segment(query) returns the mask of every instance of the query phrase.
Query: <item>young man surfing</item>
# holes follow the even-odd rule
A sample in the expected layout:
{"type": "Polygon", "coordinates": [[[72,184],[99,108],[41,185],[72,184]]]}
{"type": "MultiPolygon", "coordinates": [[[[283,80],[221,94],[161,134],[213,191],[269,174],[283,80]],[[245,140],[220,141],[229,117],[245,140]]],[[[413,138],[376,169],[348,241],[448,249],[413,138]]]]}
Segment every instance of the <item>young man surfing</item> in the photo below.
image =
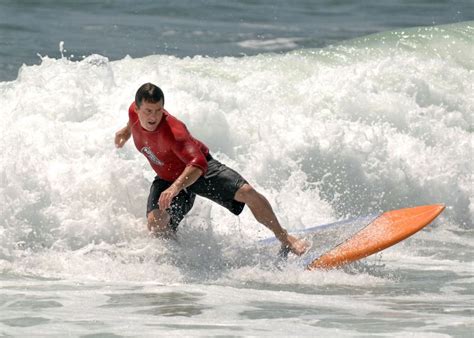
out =
{"type": "Polygon", "coordinates": [[[308,243],[289,234],[280,224],[267,199],[253,188],[240,174],[221,163],[212,157],[207,146],[192,136],[183,123],[168,113],[164,108],[164,94],[160,88],[150,83],[146,83],[139,88],[129,109],[129,120],[126,126],[115,134],[115,147],[122,148],[132,134],[136,148],[147,158],[157,175],[151,187],[147,205],[148,230],[155,236],[166,237],[174,234],[180,222],[193,206],[196,194],[207,198],[226,208],[237,216],[241,213],[245,205],[249,207],[257,221],[269,228],[281,242],[283,248],[301,256],[307,249],[308,243]]]}

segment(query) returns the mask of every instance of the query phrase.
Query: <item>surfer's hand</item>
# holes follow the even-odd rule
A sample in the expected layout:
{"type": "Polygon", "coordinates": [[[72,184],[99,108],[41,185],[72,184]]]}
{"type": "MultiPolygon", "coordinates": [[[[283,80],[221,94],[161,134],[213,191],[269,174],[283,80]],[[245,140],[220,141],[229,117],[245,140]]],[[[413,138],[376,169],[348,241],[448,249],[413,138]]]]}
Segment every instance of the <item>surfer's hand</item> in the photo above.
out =
{"type": "Polygon", "coordinates": [[[293,253],[296,255],[300,256],[302,255],[309,249],[310,245],[308,242],[302,239],[299,239],[291,235],[287,235],[286,239],[283,243],[283,246],[287,248],[293,253]]]}
{"type": "Polygon", "coordinates": [[[115,146],[118,148],[122,148],[127,141],[130,137],[131,136],[131,132],[129,127],[128,125],[115,133],[115,146]]]}
{"type": "Polygon", "coordinates": [[[161,193],[160,197],[158,202],[160,210],[165,210],[170,207],[173,198],[178,195],[179,191],[179,187],[178,189],[173,183],[171,186],[161,193]]]}

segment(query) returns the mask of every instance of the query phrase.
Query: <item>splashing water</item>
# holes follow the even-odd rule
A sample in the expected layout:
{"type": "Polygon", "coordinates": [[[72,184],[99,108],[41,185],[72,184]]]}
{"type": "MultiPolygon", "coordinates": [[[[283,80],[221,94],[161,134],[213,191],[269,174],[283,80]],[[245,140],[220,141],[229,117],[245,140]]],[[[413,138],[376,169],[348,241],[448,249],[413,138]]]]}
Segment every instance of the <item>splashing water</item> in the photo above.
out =
{"type": "MultiPolygon", "coordinates": [[[[303,50],[282,55],[268,54],[238,58],[180,58],[160,55],[109,62],[104,56],[91,55],[78,62],[64,57],[64,42],[60,43],[61,59],[43,57],[39,65],[22,67],[15,81],[0,83],[0,114],[2,122],[0,177],[0,270],[5,280],[11,276],[133,283],[184,284],[196,292],[199,284],[210,284],[208,291],[231,297],[217,286],[247,286],[247,295],[273,289],[301,292],[286,298],[303,305],[302,296],[317,285],[331,289],[346,285],[355,290],[369,289],[375,293],[387,290],[401,291],[393,280],[414,278],[434,265],[449,275],[460,276],[456,282],[440,276],[439,284],[452,285],[443,291],[431,283],[422,291],[444,303],[463,294],[472,265],[472,221],[474,214],[472,183],[473,40],[474,26],[468,23],[383,33],[318,50],[303,50]],[[344,271],[304,273],[290,266],[281,272],[265,263],[269,258],[256,247],[255,241],[270,235],[247,210],[238,218],[200,198],[180,228],[180,245],[148,239],[145,229],[145,204],[153,174],[145,159],[129,144],[122,150],[114,149],[113,134],[127,122],[127,109],[138,86],[145,82],[157,83],[165,92],[167,110],[185,122],[192,133],[208,145],[215,157],[237,170],[268,197],[284,226],[293,231],[347,217],[422,204],[443,203],[448,207],[437,223],[384,254],[384,263],[403,272],[386,270],[382,275],[344,271]]],[[[377,314],[388,309],[374,301],[364,311],[377,314]]],[[[345,297],[340,295],[334,306],[317,297],[329,309],[342,307],[345,297]]],[[[403,314],[406,298],[395,298],[395,310],[403,314]]],[[[450,320],[448,315],[436,313],[441,327],[450,320]]],[[[260,312],[248,310],[247,318],[257,318],[260,312]]],[[[264,314],[272,304],[260,305],[264,314]]],[[[349,307],[358,308],[360,301],[353,301],[349,307]]],[[[271,294],[276,303],[277,292],[271,294]]],[[[136,288],[131,297],[136,300],[136,288]]]]}

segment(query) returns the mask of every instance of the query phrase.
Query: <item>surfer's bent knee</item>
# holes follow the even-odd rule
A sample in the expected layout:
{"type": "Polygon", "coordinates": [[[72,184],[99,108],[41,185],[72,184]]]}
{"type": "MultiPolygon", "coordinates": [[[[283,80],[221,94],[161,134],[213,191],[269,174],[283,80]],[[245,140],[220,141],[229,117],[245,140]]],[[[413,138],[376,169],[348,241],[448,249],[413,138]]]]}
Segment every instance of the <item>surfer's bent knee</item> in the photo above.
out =
{"type": "Polygon", "coordinates": [[[249,199],[250,198],[258,194],[258,193],[250,184],[246,183],[239,188],[235,195],[235,200],[242,202],[247,203],[249,199]]]}
{"type": "Polygon", "coordinates": [[[157,209],[153,209],[152,211],[148,213],[147,218],[147,226],[149,231],[165,231],[169,230],[169,224],[170,218],[169,214],[165,211],[164,211],[157,209]]]}

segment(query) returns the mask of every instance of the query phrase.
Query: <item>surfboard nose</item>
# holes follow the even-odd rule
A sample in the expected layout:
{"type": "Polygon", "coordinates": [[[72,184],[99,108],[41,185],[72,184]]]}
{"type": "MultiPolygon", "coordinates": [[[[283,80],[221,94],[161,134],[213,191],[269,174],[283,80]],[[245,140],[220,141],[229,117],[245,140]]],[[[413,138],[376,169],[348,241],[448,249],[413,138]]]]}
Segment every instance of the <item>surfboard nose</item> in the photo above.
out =
{"type": "Polygon", "coordinates": [[[446,207],[444,204],[432,204],[434,205],[429,205],[425,207],[430,209],[426,212],[428,213],[428,212],[432,214],[432,216],[431,220],[434,220],[437,216],[443,212],[446,207]]]}
{"type": "Polygon", "coordinates": [[[389,211],[384,213],[370,223],[364,228],[355,234],[345,242],[334,248],[313,261],[306,267],[309,270],[320,268],[328,269],[340,266],[368,256],[395,244],[412,235],[433,221],[446,207],[442,204],[433,204],[389,211]]]}

